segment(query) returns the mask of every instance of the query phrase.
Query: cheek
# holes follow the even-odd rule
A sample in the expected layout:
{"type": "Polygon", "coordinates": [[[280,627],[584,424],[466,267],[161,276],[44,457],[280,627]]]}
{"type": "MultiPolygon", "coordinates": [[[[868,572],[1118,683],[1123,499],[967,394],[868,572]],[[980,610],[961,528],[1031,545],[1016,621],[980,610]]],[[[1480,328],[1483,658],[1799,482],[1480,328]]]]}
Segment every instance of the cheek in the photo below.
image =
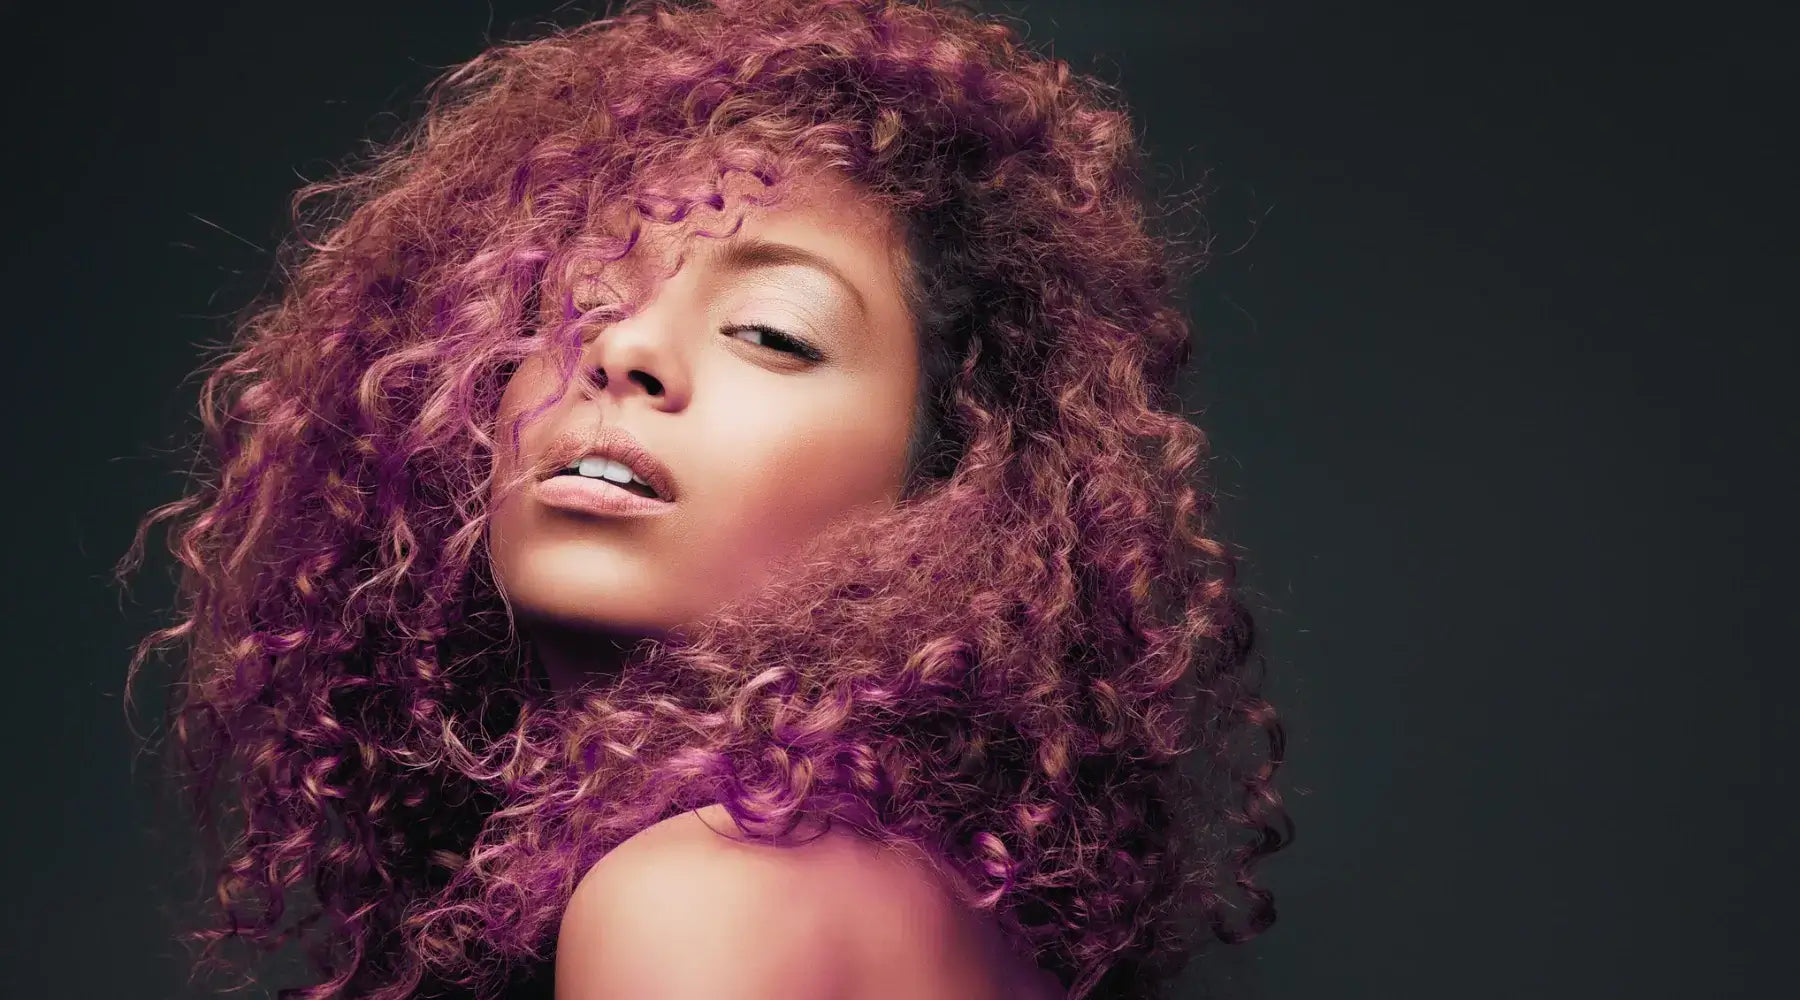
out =
{"type": "Polygon", "coordinates": [[[538,416],[532,425],[521,428],[518,453],[514,450],[511,425],[526,412],[541,403],[553,393],[558,380],[547,362],[537,356],[523,361],[508,381],[499,401],[493,428],[496,468],[497,472],[503,474],[512,468],[521,454],[536,454],[543,447],[543,440],[559,424],[558,412],[576,398],[573,394],[568,395],[555,407],[538,416]]]}
{"type": "MultiPolygon", "coordinates": [[[[513,446],[512,425],[521,415],[540,403],[555,389],[556,378],[536,359],[528,359],[512,376],[502,394],[493,423],[493,469],[489,490],[491,540],[496,545],[495,559],[501,561],[500,548],[508,547],[529,534],[531,500],[522,489],[502,498],[501,486],[520,470],[523,458],[542,454],[549,436],[563,420],[556,408],[539,415],[534,423],[520,429],[518,447],[513,446]]],[[[566,397],[561,406],[570,405],[566,397]]]]}
{"type": "Polygon", "coordinates": [[[901,399],[848,387],[799,404],[744,413],[744,418],[712,425],[729,429],[713,448],[720,490],[713,495],[730,507],[717,522],[752,546],[761,541],[771,548],[783,547],[814,532],[858,506],[892,500],[899,492],[910,415],[901,399]]]}

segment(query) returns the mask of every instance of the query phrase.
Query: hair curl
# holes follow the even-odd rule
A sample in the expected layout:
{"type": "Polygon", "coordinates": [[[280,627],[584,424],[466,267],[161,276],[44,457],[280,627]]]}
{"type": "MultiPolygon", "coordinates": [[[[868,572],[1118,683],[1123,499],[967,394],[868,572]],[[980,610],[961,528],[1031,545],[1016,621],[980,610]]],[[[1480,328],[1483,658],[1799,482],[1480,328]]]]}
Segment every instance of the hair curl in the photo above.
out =
{"type": "Polygon", "coordinates": [[[1132,122],[1108,87],[1026,49],[1010,28],[955,7],[876,0],[723,0],[709,7],[635,2],[616,16],[489,50],[432,83],[423,117],[358,166],[296,192],[279,296],[248,313],[199,391],[210,476],[143,519],[117,575],[138,566],[150,527],[172,519],[168,549],[181,566],[179,618],[138,643],[128,675],[156,648],[184,651],[166,723],[199,820],[221,853],[203,964],[225,943],[305,943],[322,979],[283,996],[397,999],[454,984],[490,996],[521,963],[545,957],[572,887],[604,851],[664,817],[717,801],[754,837],[783,843],[803,816],[825,816],[876,840],[912,842],[943,860],[1018,947],[1060,978],[1072,999],[1153,995],[1205,941],[1186,934],[1198,915],[1221,941],[1247,940],[1275,919],[1252,869],[1293,836],[1272,776],[1282,760],[1282,728],[1250,672],[1253,621],[1234,593],[1235,556],[1205,526],[1214,504],[1199,467],[1207,438],[1181,414],[1174,380],[1189,358],[1188,321],[1170,301],[1178,270],[1201,262],[1151,231],[1132,122]],[[725,175],[748,171],[778,201],[784,180],[821,166],[841,171],[905,221],[925,376],[907,491],[895,507],[824,532],[754,596],[720,609],[680,640],[645,640],[621,675],[571,702],[551,700],[489,571],[485,533],[495,482],[495,414],[508,374],[530,352],[557,350],[567,386],[588,314],[573,309],[566,276],[632,249],[592,223],[603,207],[629,205],[638,225],[679,221],[700,204],[720,209],[725,175]],[[563,321],[533,331],[542,304],[558,301],[563,321]],[[1229,882],[1248,898],[1249,915],[1234,927],[1229,882]],[[311,888],[312,903],[290,920],[289,894],[311,888]]]}

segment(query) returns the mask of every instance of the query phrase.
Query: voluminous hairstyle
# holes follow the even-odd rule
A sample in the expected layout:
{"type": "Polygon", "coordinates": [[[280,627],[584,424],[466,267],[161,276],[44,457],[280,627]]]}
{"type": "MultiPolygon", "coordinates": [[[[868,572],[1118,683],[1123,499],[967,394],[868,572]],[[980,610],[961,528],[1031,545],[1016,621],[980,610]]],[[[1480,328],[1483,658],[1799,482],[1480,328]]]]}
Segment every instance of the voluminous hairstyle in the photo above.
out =
{"type": "Polygon", "coordinates": [[[489,997],[551,952],[562,912],[581,875],[613,845],[678,812],[720,802],[751,837],[780,845],[810,816],[932,853],[973,888],[963,904],[991,913],[1017,949],[1059,977],[1073,999],[1154,995],[1207,940],[1244,941],[1275,919],[1253,867],[1293,837],[1274,779],[1283,731],[1254,679],[1252,619],[1234,592],[1235,557],[1207,528],[1215,505],[1201,471],[1207,438],[1183,415],[1174,382],[1190,356],[1187,320],[1170,299],[1204,254],[1153,231],[1137,136],[1114,90],[1026,49],[1011,28],[961,8],[871,0],[723,0],[710,6],[634,3],[609,18],[492,48],[433,82],[423,115],[356,165],[297,192],[278,293],[246,310],[200,386],[204,469],[187,495],[146,515],[116,573],[140,565],[147,531],[163,520],[180,574],[178,619],[139,642],[128,669],[134,685],[150,652],[179,647],[166,731],[216,868],[215,905],[197,937],[206,966],[232,941],[266,951],[297,940],[317,965],[317,982],[282,996],[397,1000],[454,988],[489,997]],[[498,402],[511,371],[536,351],[560,360],[565,391],[575,375],[584,332],[619,311],[574,308],[573,279],[630,253],[644,227],[679,222],[700,206],[727,210],[724,181],[754,176],[757,203],[779,205],[786,180],[836,169],[904,221],[924,383],[902,502],[826,530],[754,592],[674,637],[643,640],[619,674],[555,700],[492,575],[485,540],[497,480],[498,402]]]}

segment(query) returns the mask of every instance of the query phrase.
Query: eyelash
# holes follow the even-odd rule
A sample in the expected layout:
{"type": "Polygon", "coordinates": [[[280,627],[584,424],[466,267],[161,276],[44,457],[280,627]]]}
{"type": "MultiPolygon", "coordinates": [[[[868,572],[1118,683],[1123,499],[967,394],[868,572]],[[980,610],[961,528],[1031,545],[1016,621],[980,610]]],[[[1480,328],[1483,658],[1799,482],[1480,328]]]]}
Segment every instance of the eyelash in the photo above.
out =
{"type": "MultiPolygon", "coordinates": [[[[765,338],[791,345],[793,349],[782,352],[793,354],[811,362],[819,362],[822,358],[821,352],[811,344],[799,338],[769,326],[761,324],[740,324],[724,327],[722,332],[735,333],[746,331],[754,331],[762,334],[765,338]]],[[[755,345],[779,349],[766,343],[755,345]]]]}
{"type": "MultiPolygon", "coordinates": [[[[764,338],[789,345],[790,349],[784,350],[766,343],[752,346],[761,346],[799,357],[809,362],[816,363],[823,359],[823,353],[810,342],[778,329],[762,324],[732,324],[722,328],[721,332],[730,333],[753,331],[763,334],[764,338]]],[[[536,330],[529,330],[527,334],[535,334],[536,330]]],[[[592,306],[580,307],[586,310],[592,306]]]]}

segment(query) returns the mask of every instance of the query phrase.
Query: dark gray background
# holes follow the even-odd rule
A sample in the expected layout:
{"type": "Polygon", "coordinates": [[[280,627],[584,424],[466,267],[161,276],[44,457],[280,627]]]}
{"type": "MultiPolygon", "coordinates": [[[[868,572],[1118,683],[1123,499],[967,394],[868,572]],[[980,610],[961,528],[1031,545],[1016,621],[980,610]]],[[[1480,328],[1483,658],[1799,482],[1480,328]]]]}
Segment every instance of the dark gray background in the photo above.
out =
{"type": "MultiPolygon", "coordinates": [[[[1439,5],[1436,11],[1326,2],[1044,3],[1008,7],[1059,55],[1125,86],[1170,191],[1207,178],[1217,260],[1193,290],[1198,368],[1190,395],[1217,447],[1225,534],[1240,546],[1291,748],[1282,779],[1300,836],[1265,869],[1281,918],[1261,940],[1200,960],[1191,981],[1231,997],[1746,997],[1780,991],[1773,959],[1790,938],[1785,793],[1792,664],[1783,578],[1793,436],[1783,392],[1791,376],[1794,162],[1778,152],[1793,129],[1791,27],[1765,11],[1727,6],[1439,5]]],[[[178,842],[153,836],[150,782],[119,708],[126,654],[170,596],[160,559],[124,600],[106,582],[138,516],[179,489],[169,450],[190,435],[197,345],[223,336],[225,317],[264,286],[291,189],[390,124],[433,73],[542,18],[581,19],[545,2],[7,5],[5,297],[13,381],[5,411],[13,442],[7,624],[4,995],[22,997],[190,997],[162,910],[201,886],[177,874],[178,842]]]]}

